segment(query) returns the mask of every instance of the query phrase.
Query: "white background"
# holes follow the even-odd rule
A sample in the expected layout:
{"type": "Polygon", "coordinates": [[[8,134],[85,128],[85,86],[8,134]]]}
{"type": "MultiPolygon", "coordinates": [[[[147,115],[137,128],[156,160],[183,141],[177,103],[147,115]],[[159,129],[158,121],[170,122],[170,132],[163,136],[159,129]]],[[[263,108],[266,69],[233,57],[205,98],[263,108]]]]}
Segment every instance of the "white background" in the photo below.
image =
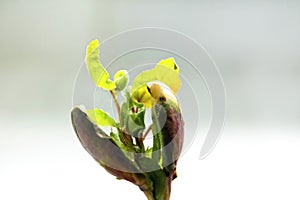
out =
{"type": "Polygon", "coordinates": [[[72,105],[72,93],[76,72],[84,59],[85,47],[90,40],[96,38],[103,40],[121,31],[144,26],[166,27],[185,33],[201,43],[209,52],[219,67],[224,80],[227,94],[227,117],[222,137],[214,151],[205,160],[198,160],[200,150],[204,135],[199,135],[198,139],[180,161],[178,168],[179,177],[173,182],[172,199],[277,199],[299,199],[300,161],[299,162],[300,146],[299,124],[300,118],[300,59],[300,5],[298,1],[200,1],[185,2],[181,1],[128,1],[39,1],[9,1],[1,0],[0,5],[0,110],[0,199],[59,199],[144,199],[143,195],[138,188],[124,181],[118,181],[99,166],[82,148],[73,131],[70,120],[70,112],[72,105]]]}

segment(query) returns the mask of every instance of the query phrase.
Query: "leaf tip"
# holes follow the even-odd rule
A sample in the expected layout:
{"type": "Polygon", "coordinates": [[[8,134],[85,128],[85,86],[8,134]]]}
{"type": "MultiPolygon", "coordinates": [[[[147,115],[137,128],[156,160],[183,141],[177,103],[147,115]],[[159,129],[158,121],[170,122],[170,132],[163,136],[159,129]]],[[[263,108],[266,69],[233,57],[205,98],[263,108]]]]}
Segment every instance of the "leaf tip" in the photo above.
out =
{"type": "Polygon", "coordinates": [[[91,41],[88,45],[86,55],[87,53],[87,56],[91,54],[92,50],[93,52],[94,50],[99,48],[100,46],[99,40],[97,39],[95,39],[91,41]]]}

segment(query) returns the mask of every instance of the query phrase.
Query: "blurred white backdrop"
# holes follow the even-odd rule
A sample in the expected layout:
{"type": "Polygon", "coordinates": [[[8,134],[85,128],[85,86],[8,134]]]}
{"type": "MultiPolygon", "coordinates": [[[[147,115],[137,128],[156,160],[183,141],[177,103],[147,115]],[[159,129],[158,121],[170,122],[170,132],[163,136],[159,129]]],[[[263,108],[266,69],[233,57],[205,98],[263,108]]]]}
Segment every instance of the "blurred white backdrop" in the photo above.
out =
{"type": "Polygon", "coordinates": [[[84,59],[85,47],[90,40],[96,38],[103,40],[119,32],[138,27],[151,26],[169,28],[179,31],[195,39],[206,48],[217,64],[223,77],[227,94],[227,117],[222,137],[212,154],[200,161],[198,157],[203,137],[199,137],[190,150],[183,157],[178,166],[179,178],[173,182],[172,196],[174,200],[188,197],[195,199],[299,199],[300,164],[299,160],[300,148],[299,122],[300,118],[300,36],[300,2],[291,0],[257,1],[178,1],[93,1],[65,1],[14,1],[0,0],[0,110],[0,199],[120,199],[144,199],[142,193],[134,186],[124,181],[118,181],[99,167],[80,145],[73,131],[70,120],[73,85],[77,71],[84,59]]]}

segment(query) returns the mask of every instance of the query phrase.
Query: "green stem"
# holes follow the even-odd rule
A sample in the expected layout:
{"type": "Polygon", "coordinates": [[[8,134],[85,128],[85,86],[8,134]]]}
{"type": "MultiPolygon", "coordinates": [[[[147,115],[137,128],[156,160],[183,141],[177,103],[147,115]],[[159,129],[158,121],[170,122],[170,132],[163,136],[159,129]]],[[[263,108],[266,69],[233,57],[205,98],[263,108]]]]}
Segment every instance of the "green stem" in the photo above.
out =
{"type": "Polygon", "coordinates": [[[148,200],[155,200],[152,192],[150,191],[143,191],[146,196],[148,200]]]}
{"type": "Polygon", "coordinates": [[[160,170],[156,171],[150,172],[150,176],[152,181],[153,190],[149,190],[143,191],[146,196],[148,200],[170,200],[171,188],[172,177],[170,176],[166,176],[163,170],[160,170]]]}

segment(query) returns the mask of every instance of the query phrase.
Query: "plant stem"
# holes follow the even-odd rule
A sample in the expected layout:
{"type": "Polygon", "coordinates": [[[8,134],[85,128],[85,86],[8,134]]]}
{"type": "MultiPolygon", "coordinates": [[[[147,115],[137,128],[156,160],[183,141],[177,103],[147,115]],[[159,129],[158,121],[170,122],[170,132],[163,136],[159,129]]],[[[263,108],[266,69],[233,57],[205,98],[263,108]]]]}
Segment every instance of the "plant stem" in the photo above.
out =
{"type": "Polygon", "coordinates": [[[152,125],[150,125],[143,135],[142,140],[144,140],[146,138],[152,127],[152,125]]]}
{"type": "Polygon", "coordinates": [[[116,106],[119,118],[120,121],[120,106],[118,102],[115,94],[114,91],[110,90],[110,92],[112,96],[116,106]]]}
{"type": "MultiPolygon", "coordinates": [[[[148,190],[144,191],[143,191],[148,200],[170,200],[171,188],[172,177],[170,176],[162,176],[164,177],[159,176],[157,179],[152,180],[153,182],[153,187],[154,185],[153,191],[148,190]]],[[[156,172],[151,172],[154,173],[156,172]]]]}
{"type": "Polygon", "coordinates": [[[150,191],[143,191],[146,196],[148,200],[155,200],[152,192],[150,191]]]}

